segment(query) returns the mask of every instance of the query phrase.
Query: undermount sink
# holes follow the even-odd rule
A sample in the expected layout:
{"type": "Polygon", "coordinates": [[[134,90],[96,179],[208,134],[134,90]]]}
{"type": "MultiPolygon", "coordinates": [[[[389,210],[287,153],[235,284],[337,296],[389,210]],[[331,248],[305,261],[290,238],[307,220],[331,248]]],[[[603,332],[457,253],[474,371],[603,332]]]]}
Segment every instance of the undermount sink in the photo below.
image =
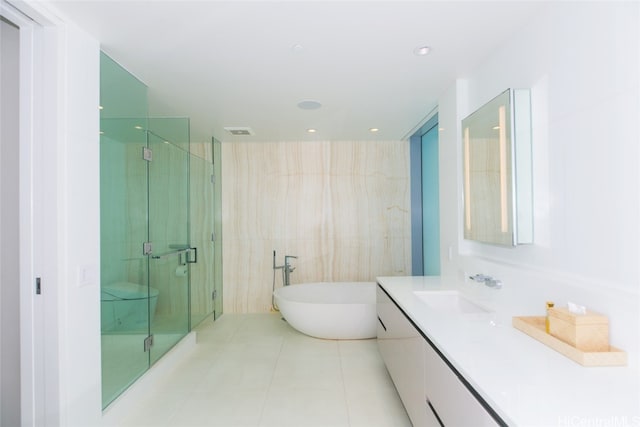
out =
{"type": "Polygon", "coordinates": [[[458,291],[415,291],[414,294],[429,307],[435,310],[465,314],[480,313],[489,313],[492,311],[476,304],[460,294],[458,291]]]}

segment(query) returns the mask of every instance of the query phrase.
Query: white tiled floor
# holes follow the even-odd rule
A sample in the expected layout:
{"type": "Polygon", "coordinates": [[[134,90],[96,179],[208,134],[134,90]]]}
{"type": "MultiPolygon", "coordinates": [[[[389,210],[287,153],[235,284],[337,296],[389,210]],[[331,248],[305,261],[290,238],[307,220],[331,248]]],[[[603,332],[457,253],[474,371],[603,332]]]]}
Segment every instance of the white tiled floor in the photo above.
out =
{"type": "Polygon", "coordinates": [[[218,321],[206,320],[197,329],[197,347],[177,367],[157,381],[153,389],[133,405],[116,421],[111,420],[109,425],[126,426],[265,426],[326,427],[351,426],[374,427],[411,426],[407,416],[379,354],[375,340],[336,341],[315,339],[299,333],[282,320],[279,314],[253,314],[249,315],[223,315],[218,321]]]}

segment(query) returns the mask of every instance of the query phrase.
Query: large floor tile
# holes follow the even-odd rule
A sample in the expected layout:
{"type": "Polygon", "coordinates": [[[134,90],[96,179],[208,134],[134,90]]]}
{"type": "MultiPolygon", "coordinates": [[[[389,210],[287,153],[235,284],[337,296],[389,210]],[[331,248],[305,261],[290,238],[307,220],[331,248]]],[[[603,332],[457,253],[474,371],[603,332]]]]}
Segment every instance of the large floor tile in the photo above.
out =
{"type": "Polygon", "coordinates": [[[228,359],[224,358],[217,361],[194,390],[201,392],[211,392],[219,390],[227,390],[266,391],[271,384],[274,373],[275,365],[276,361],[267,359],[263,360],[256,360],[248,361],[242,358],[234,359],[228,359]]]}
{"type": "Polygon", "coordinates": [[[285,359],[308,358],[340,358],[338,341],[334,340],[327,340],[314,338],[298,333],[287,336],[283,344],[281,358],[285,359]]]}
{"type": "Polygon", "coordinates": [[[265,401],[266,391],[228,390],[222,389],[215,392],[195,393],[190,394],[183,404],[168,420],[169,425],[185,427],[244,427],[257,426],[260,420],[265,401]]]}
{"type": "Polygon", "coordinates": [[[283,393],[279,390],[272,389],[268,395],[260,423],[260,427],[338,427],[349,426],[348,411],[344,394],[339,388],[322,390],[316,389],[296,389],[294,393],[283,393]]]}
{"type": "Polygon", "coordinates": [[[376,390],[390,390],[395,392],[395,388],[381,357],[369,358],[343,357],[341,359],[342,375],[346,392],[354,392],[376,390]]]}
{"type": "Polygon", "coordinates": [[[170,423],[171,418],[175,420],[174,415],[183,404],[188,396],[185,393],[156,391],[138,399],[137,406],[137,410],[132,411],[118,419],[106,418],[102,425],[105,427],[166,427],[174,425],[170,423]]]}
{"type": "Polygon", "coordinates": [[[395,390],[379,390],[373,389],[369,391],[361,391],[354,393],[347,393],[347,404],[349,413],[350,427],[412,427],[407,414],[395,390]]]}
{"type": "Polygon", "coordinates": [[[140,396],[134,404],[124,406],[125,410],[116,412],[119,418],[105,417],[104,427],[188,426],[233,427],[288,427],[390,427],[411,425],[378,351],[376,340],[341,341],[316,339],[297,332],[281,319],[279,312],[270,314],[224,315],[215,322],[206,319],[197,328],[197,344],[195,349],[155,380],[152,387],[141,393],[131,393],[131,396],[140,396]]]}
{"type": "Polygon", "coordinates": [[[338,387],[343,388],[343,382],[340,362],[339,358],[317,358],[301,357],[299,358],[280,358],[276,367],[271,385],[271,389],[294,391],[298,389],[309,389],[330,390],[338,387]]]}

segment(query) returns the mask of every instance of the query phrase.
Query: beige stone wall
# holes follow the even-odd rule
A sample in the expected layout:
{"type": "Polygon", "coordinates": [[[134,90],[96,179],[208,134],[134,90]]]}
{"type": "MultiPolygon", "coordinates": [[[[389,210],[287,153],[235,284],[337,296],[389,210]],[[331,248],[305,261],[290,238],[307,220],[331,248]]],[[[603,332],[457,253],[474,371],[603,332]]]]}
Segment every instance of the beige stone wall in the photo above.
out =
{"type": "MultiPolygon", "coordinates": [[[[291,277],[291,283],[326,281],[373,281],[377,275],[410,275],[411,257],[410,251],[409,146],[407,141],[326,141],[322,142],[262,142],[222,144],[223,275],[225,312],[262,312],[270,310],[273,278],[273,250],[277,250],[277,263],[282,265],[284,254],[300,257],[292,263],[296,268],[291,277]]],[[[282,285],[281,271],[276,272],[276,288],[282,285]]]]}

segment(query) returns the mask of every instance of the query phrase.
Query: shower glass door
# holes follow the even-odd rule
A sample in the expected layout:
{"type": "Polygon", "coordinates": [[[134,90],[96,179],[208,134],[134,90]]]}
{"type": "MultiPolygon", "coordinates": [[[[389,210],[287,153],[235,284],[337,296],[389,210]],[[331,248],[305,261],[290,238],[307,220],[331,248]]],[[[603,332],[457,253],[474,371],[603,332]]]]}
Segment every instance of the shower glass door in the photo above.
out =
{"type": "Polygon", "coordinates": [[[197,249],[199,261],[190,265],[191,294],[190,298],[191,306],[191,328],[195,327],[211,314],[214,310],[214,285],[215,281],[213,260],[214,256],[214,197],[213,166],[212,162],[192,153],[190,159],[190,192],[191,196],[190,205],[190,223],[191,245],[197,249]]]}
{"type": "Polygon", "coordinates": [[[196,261],[196,252],[190,249],[188,222],[189,208],[189,167],[188,138],[184,150],[185,140],[175,134],[181,130],[181,119],[168,119],[161,122],[150,121],[150,129],[147,133],[148,137],[148,203],[148,233],[152,248],[149,261],[149,293],[150,309],[149,314],[150,334],[153,338],[153,343],[150,348],[150,365],[155,362],[189,332],[189,263],[196,261]],[[163,132],[163,136],[156,135],[156,131],[163,132]]]}
{"type": "Polygon", "coordinates": [[[141,130],[146,124],[144,119],[103,119],[101,121],[100,155],[101,205],[101,296],[102,406],[106,407],[149,368],[149,355],[144,350],[143,343],[149,333],[148,298],[148,257],[143,255],[142,243],[147,241],[147,165],[140,155],[147,142],[145,132],[141,130]]]}

